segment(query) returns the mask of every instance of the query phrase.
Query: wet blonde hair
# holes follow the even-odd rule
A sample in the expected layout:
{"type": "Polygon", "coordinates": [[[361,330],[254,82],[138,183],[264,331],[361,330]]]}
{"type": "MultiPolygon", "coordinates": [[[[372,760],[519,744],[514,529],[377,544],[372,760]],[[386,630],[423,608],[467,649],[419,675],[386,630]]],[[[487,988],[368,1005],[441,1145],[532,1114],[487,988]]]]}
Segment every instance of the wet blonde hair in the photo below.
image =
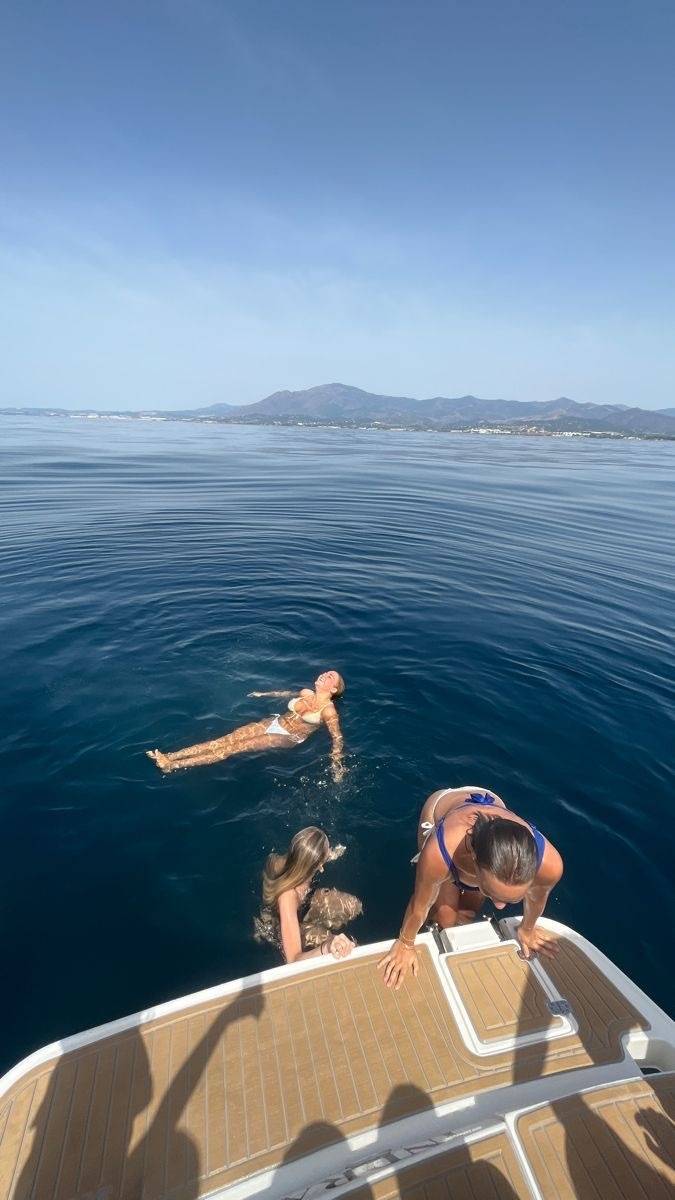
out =
{"type": "MultiPolygon", "coordinates": [[[[254,938],[260,942],[268,942],[282,949],[282,944],[277,901],[283,892],[310,882],[316,872],[327,862],[336,860],[344,854],[346,847],[340,843],[331,847],[327,835],[317,827],[307,827],[293,836],[287,854],[269,854],[262,876],[263,904],[259,914],[254,920],[254,938]]],[[[330,933],[341,928],[362,912],[362,904],[358,898],[334,889],[317,889],[311,898],[305,915],[300,924],[303,949],[320,946],[330,933]]]]}
{"type": "Polygon", "coordinates": [[[282,893],[309,882],[317,871],[330,859],[331,849],[327,835],[318,827],[306,827],[293,836],[287,854],[271,853],[268,857],[262,874],[262,888],[263,904],[274,907],[282,893]]]}
{"type": "Polygon", "coordinates": [[[343,678],[338,671],[334,671],[338,678],[338,685],[334,693],[334,698],[339,698],[344,694],[346,686],[343,678]]]}

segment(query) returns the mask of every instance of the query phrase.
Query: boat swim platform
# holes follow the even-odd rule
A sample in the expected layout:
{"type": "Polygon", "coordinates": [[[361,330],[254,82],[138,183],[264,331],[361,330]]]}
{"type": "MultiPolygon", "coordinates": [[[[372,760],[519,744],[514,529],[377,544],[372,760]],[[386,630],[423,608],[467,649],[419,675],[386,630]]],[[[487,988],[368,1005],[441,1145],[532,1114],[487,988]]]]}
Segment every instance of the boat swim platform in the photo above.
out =
{"type": "Polygon", "coordinates": [[[578,1194],[539,1185],[559,1121],[581,1129],[583,1120],[559,1116],[565,1104],[587,1104],[598,1088],[640,1087],[659,1119],[639,1125],[640,1106],[595,1106],[584,1127],[591,1130],[619,1112],[634,1155],[637,1145],[658,1177],[645,1194],[657,1200],[659,1179],[669,1169],[649,1147],[661,1144],[673,1094],[667,1075],[642,1078],[640,1066],[675,1071],[675,1023],[593,946],[573,931],[544,919],[559,941],[556,960],[530,963],[520,959],[511,923],[479,923],[453,931],[451,953],[440,951],[431,933],[419,937],[420,973],[396,991],[385,989],[375,964],[391,943],[361,948],[340,964],[313,959],[213,988],[67,1039],[33,1054],[0,1080],[0,1200],[192,1200],[204,1196],[292,1198],[339,1194],[424,1197],[554,1197],[578,1194]],[[518,1113],[550,1107],[536,1128],[518,1113]]]}

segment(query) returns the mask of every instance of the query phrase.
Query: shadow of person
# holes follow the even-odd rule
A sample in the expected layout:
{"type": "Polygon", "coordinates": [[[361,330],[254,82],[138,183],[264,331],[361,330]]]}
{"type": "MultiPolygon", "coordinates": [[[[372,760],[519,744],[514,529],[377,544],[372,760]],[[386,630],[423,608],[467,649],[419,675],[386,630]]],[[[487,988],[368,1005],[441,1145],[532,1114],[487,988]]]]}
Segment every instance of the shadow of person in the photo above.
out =
{"type": "MultiPolygon", "coordinates": [[[[302,1200],[318,1193],[317,1185],[328,1193],[353,1180],[352,1154],[345,1136],[337,1126],[327,1121],[315,1121],[306,1126],[288,1148],[273,1177],[272,1186],[278,1200],[302,1200]],[[312,1162],[310,1158],[317,1150],[321,1150],[321,1160],[312,1162]]],[[[349,1192],[350,1199],[356,1195],[362,1200],[372,1200],[373,1194],[371,1188],[366,1184],[355,1192],[349,1192]]]]}
{"type": "Polygon", "coordinates": [[[478,1144],[449,1144],[444,1151],[443,1143],[448,1140],[448,1125],[442,1114],[437,1113],[428,1094],[411,1082],[394,1087],[383,1108],[376,1145],[391,1145],[393,1139],[399,1143],[394,1153],[399,1160],[396,1171],[378,1193],[377,1200],[395,1200],[423,1196],[466,1196],[493,1197],[497,1200],[520,1200],[508,1176],[508,1164],[503,1160],[502,1169],[494,1164],[496,1156],[483,1157],[478,1144]],[[415,1113],[414,1121],[409,1121],[396,1140],[391,1125],[411,1112],[415,1113]]]}
{"type": "MultiPolygon", "coordinates": [[[[647,1197],[651,1200],[671,1200],[675,1192],[675,1173],[672,1160],[675,1141],[675,1127],[652,1090],[652,1099],[639,1098],[634,1118],[604,1120],[588,1095],[569,1096],[547,1102],[542,1116],[550,1133],[542,1140],[538,1166],[556,1178],[554,1194],[560,1200],[621,1200],[628,1197],[647,1197]],[[652,1160],[657,1155],[672,1169],[669,1176],[662,1173],[652,1160]],[[645,1154],[636,1152],[641,1143],[645,1154]],[[640,1127],[647,1132],[640,1138],[640,1127]]],[[[606,1048],[594,1029],[586,1004],[598,1004],[598,997],[568,997],[578,1025],[578,1036],[592,1066],[607,1064],[606,1048]]],[[[538,1043],[516,1050],[513,1073],[513,1084],[528,1082],[543,1076],[549,1042],[543,1038],[538,1043]]],[[[519,1014],[517,1037],[531,1032],[531,1008],[524,993],[519,1014]]],[[[563,997],[566,984],[555,960],[541,959],[563,997]]],[[[628,1033],[636,1014],[626,1011],[625,1027],[616,1030],[617,1037],[628,1033]]],[[[570,1072],[569,1091],[575,1090],[574,1072],[570,1072]]],[[[644,1088],[652,1088],[647,1077],[640,1080],[644,1088]]],[[[544,1196],[549,1183],[539,1182],[544,1196]]],[[[608,1026],[614,1014],[607,1014],[608,1026]]],[[[593,1089],[586,1078],[584,1086],[593,1089]]]]}
{"type": "MultiPolygon", "coordinates": [[[[148,1200],[174,1194],[185,1200],[196,1200],[200,1192],[200,1181],[205,1168],[200,1145],[180,1125],[189,1104],[229,1024],[249,1017],[258,1020],[264,1009],[264,994],[257,984],[232,999],[217,1014],[158,1096],[147,1048],[154,1022],[65,1054],[52,1068],[30,1129],[32,1134],[29,1152],[21,1168],[12,1200],[53,1200],[56,1195],[72,1200],[148,1200]]],[[[209,1134],[205,1126],[199,1141],[204,1145],[209,1134]]],[[[179,1020],[183,1013],[167,1019],[179,1020]]]]}
{"type": "Polygon", "coordinates": [[[489,1196],[497,1200],[520,1200],[505,1174],[491,1162],[476,1156],[471,1146],[442,1146],[448,1137],[447,1123],[436,1111],[429,1095],[413,1083],[404,1083],[393,1088],[382,1110],[375,1140],[356,1150],[352,1149],[340,1129],[329,1122],[320,1121],[307,1125],[288,1149],[271,1185],[277,1200],[309,1200],[350,1184],[349,1200],[387,1200],[424,1195],[453,1196],[489,1196]],[[364,1177],[377,1172],[377,1182],[371,1185],[364,1177]],[[313,1161],[308,1157],[321,1150],[321,1157],[313,1161]],[[406,1121],[399,1129],[394,1127],[398,1121],[406,1121]],[[293,1165],[295,1172],[283,1170],[293,1165]]]}
{"type": "MultiPolygon", "coordinates": [[[[30,1139],[28,1153],[19,1170],[15,1187],[0,1191],[14,1200],[53,1200],[61,1182],[65,1195],[75,1197],[92,1195],[108,1200],[118,1196],[123,1174],[127,1140],[135,1122],[152,1102],[153,1090],[148,1054],[137,1026],[112,1040],[112,1044],[99,1056],[94,1052],[68,1051],[50,1068],[47,1063],[42,1074],[36,1073],[25,1090],[33,1086],[31,1109],[41,1090],[43,1094],[33,1117],[29,1119],[24,1140],[30,1139]],[[114,1097],[109,1094],[98,1099],[93,1090],[90,1111],[95,1131],[100,1131],[97,1112],[109,1105],[113,1131],[121,1135],[121,1153],[114,1159],[106,1157],[105,1147],[83,1142],[76,1122],[71,1129],[68,1117],[76,1095],[78,1075],[86,1088],[86,1075],[91,1075],[92,1083],[98,1071],[130,1084],[124,1089],[127,1111],[123,1124],[115,1128],[114,1097]]],[[[24,1091],[18,1090],[11,1107],[22,1104],[24,1091]]]]}
{"type": "Polygon", "coordinates": [[[672,1109],[662,1100],[663,1107],[666,1111],[660,1113],[654,1109],[639,1112],[636,1116],[636,1122],[645,1132],[646,1143],[652,1154],[658,1158],[675,1174],[675,1121],[672,1114],[672,1109]]]}
{"type": "MultiPolygon", "coordinates": [[[[181,1200],[196,1200],[200,1193],[200,1183],[204,1169],[199,1147],[186,1131],[179,1127],[189,1103],[203,1077],[210,1059],[221,1042],[227,1028],[232,1022],[250,1018],[258,1020],[264,1011],[265,1001],[261,985],[254,985],[236,996],[230,1004],[220,1010],[168,1084],[144,1137],[131,1151],[126,1160],[120,1200],[141,1200],[179,1193],[181,1200]]],[[[208,1131],[205,1127],[203,1135],[203,1145],[207,1141],[208,1131]]]]}

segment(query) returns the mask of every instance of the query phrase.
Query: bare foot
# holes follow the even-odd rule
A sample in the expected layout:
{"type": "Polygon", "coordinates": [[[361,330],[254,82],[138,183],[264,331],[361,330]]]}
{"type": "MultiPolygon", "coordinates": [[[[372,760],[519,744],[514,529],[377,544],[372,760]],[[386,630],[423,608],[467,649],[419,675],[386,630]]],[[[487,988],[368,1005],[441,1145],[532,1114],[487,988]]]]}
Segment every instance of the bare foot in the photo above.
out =
{"type": "Polygon", "coordinates": [[[165,773],[169,773],[174,769],[173,765],[167,755],[163,754],[159,749],[146,751],[146,755],[155,763],[157,767],[165,773]]]}

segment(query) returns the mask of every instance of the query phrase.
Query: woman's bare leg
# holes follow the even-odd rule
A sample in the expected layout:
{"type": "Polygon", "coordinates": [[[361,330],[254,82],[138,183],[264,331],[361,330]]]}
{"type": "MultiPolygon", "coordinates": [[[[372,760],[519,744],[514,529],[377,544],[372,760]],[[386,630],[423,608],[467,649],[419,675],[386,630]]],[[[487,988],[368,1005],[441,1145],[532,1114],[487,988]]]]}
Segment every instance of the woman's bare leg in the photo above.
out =
{"type": "Polygon", "coordinates": [[[223,761],[234,754],[261,749],[281,748],[296,744],[296,739],[277,734],[266,734],[269,723],[268,719],[241,727],[222,737],[164,754],[158,750],[146,752],[159,768],[164,772],[223,761]]]}
{"type": "Polygon", "coordinates": [[[259,734],[269,725],[269,721],[251,723],[238,728],[219,738],[196,744],[171,752],[167,752],[165,757],[174,762],[186,758],[191,758],[210,751],[222,749],[228,755],[231,751],[231,746],[236,745],[240,741],[259,734]]]}
{"type": "Polygon", "coordinates": [[[441,885],[438,898],[430,912],[430,918],[436,922],[441,929],[469,923],[474,920],[486,900],[480,892],[462,892],[449,880],[441,885]]]}

